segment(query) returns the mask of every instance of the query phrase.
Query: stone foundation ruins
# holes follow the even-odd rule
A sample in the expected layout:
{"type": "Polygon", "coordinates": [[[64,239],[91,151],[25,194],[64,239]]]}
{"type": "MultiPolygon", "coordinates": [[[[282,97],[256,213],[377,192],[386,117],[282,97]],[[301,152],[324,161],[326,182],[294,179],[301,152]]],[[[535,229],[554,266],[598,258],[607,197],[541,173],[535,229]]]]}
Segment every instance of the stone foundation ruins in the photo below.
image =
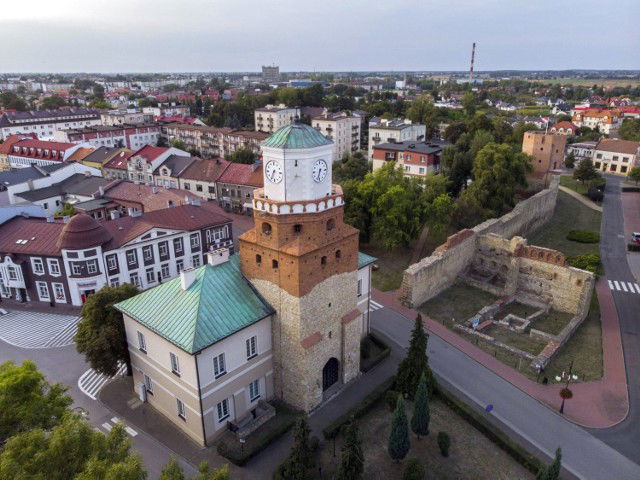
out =
{"type": "Polygon", "coordinates": [[[567,341],[586,317],[588,312],[595,279],[592,273],[568,266],[562,253],[546,248],[529,246],[524,238],[514,235],[527,233],[541,226],[552,216],[557,196],[558,179],[554,177],[549,188],[518,204],[512,212],[498,219],[492,219],[471,229],[465,229],[452,236],[430,256],[411,266],[405,272],[399,294],[399,300],[409,307],[416,307],[439,294],[459,280],[500,297],[499,301],[482,309],[477,315],[458,324],[454,328],[479,337],[528,361],[534,370],[544,368],[562,345],[567,341]],[[499,342],[481,331],[492,324],[546,343],[546,347],[536,356],[499,342]],[[534,329],[535,319],[551,310],[567,313],[573,316],[557,336],[534,329]],[[532,307],[536,312],[525,318],[510,314],[499,320],[494,319],[508,304],[515,301],[532,307]]]}

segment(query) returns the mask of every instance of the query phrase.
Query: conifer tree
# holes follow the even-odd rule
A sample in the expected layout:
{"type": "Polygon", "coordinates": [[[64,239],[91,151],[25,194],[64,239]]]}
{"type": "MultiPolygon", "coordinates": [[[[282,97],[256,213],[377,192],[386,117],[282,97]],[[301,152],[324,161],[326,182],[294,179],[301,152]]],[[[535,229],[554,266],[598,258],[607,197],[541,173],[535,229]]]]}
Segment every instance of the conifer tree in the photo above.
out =
{"type": "Polygon", "coordinates": [[[424,374],[426,379],[427,393],[430,398],[435,388],[435,379],[431,370],[428,365],[427,346],[428,336],[424,330],[422,322],[422,318],[419,313],[416,318],[414,327],[412,334],[408,351],[406,356],[399,365],[396,380],[396,389],[412,399],[416,391],[420,377],[424,374]]]}
{"type": "Polygon", "coordinates": [[[410,448],[410,443],[407,418],[405,411],[405,405],[402,396],[398,396],[396,407],[393,416],[388,446],[388,451],[392,459],[397,462],[406,456],[410,448]]]}
{"type": "Polygon", "coordinates": [[[560,480],[561,462],[561,448],[558,448],[556,451],[555,457],[552,463],[547,466],[542,467],[536,476],[536,480],[560,480]]]}
{"type": "Polygon", "coordinates": [[[364,460],[357,422],[352,418],[345,430],[345,438],[342,450],[342,457],[341,462],[337,476],[337,480],[362,480],[364,471],[364,460]]]}
{"type": "Polygon", "coordinates": [[[283,475],[283,479],[302,480],[309,478],[311,469],[313,467],[312,454],[313,453],[310,441],[310,430],[305,416],[301,416],[296,422],[294,429],[294,444],[287,460],[286,459],[283,475]]]}
{"type": "Polygon", "coordinates": [[[420,378],[414,400],[414,409],[411,421],[411,430],[419,437],[428,435],[429,433],[430,414],[429,401],[425,374],[423,373],[420,378]]]}

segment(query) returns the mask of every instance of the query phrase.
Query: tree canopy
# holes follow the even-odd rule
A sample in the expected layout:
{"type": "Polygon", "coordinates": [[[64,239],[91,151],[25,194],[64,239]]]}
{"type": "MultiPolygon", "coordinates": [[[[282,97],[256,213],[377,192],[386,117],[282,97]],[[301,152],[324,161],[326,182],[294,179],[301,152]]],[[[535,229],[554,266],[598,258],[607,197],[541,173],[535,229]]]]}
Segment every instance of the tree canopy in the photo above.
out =
{"type": "Polygon", "coordinates": [[[246,148],[242,148],[225,157],[227,160],[234,163],[253,164],[259,156],[250,149],[246,148]]]}
{"type": "Polygon", "coordinates": [[[358,425],[354,418],[345,427],[344,443],[342,449],[342,456],[337,476],[337,480],[362,480],[364,472],[364,456],[359,435],[358,425]]]}
{"type": "Polygon", "coordinates": [[[578,166],[574,169],[573,177],[577,180],[583,183],[588,182],[597,178],[600,176],[598,172],[595,168],[593,162],[590,158],[584,158],[579,162],[578,166]]]}
{"type": "Polygon", "coordinates": [[[640,119],[625,119],[619,129],[618,133],[620,137],[625,140],[638,141],[640,142],[640,119]]]}
{"type": "Polygon", "coordinates": [[[425,376],[427,392],[430,397],[435,387],[435,380],[428,364],[427,348],[428,336],[424,329],[422,322],[422,318],[419,313],[416,317],[413,330],[411,336],[409,348],[405,357],[400,364],[396,376],[396,389],[412,399],[417,391],[419,382],[422,376],[425,376]]]}

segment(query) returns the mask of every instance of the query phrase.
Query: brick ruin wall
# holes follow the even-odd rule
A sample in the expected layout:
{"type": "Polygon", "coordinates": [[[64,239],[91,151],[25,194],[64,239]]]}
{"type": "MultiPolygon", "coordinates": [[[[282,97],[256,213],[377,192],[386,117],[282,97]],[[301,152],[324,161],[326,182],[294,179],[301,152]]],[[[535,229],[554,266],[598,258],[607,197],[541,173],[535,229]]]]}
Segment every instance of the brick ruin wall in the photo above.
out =
{"type": "Polygon", "coordinates": [[[496,219],[490,219],[470,229],[463,230],[453,235],[430,256],[410,266],[405,270],[401,286],[398,292],[399,301],[410,307],[415,307],[434,297],[452,285],[460,273],[467,269],[472,262],[476,253],[477,240],[479,236],[492,233],[508,238],[518,235],[526,235],[543,225],[552,217],[555,208],[558,190],[559,178],[554,176],[551,180],[548,188],[517,204],[512,211],[496,219]]]}

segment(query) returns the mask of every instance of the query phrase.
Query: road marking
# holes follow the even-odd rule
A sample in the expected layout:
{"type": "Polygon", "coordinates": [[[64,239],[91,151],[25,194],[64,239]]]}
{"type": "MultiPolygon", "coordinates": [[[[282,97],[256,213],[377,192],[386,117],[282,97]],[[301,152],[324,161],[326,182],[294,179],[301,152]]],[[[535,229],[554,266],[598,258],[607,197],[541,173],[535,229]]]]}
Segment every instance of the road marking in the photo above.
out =
{"type": "Polygon", "coordinates": [[[624,281],[621,281],[620,284],[622,288],[622,289],[624,292],[628,292],[627,288],[624,281]]]}
{"type": "Polygon", "coordinates": [[[620,289],[618,281],[614,281],[615,288],[616,290],[620,290],[620,289]]]}
{"type": "Polygon", "coordinates": [[[610,290],[617,291],[634,294],[640,294],[640,285],[637,283],[626,281],[607,280],[610,290]]]}
{"type": "Polygon", "coordinates": [[[78,380],[78,386],[81,391],[95,401],[99,392],[109,380],[119,375],[123,375],[126,371],[126,365],[122,363],[114,377],[110,377],[99,373],[92,369],[85,371],[78,380]]]}
{"type": "Polygon", "coordinates": [[[636,289],[639,294],[640,294],[640,286],[636,283],[634,284],[636,289]]]}
{"type": "Polygon", "coordinates": [[[130,436],[134,437],[138,434],[135,430],[128,426],[125,426],[125,430],[130,436]]]}
{"type": "Polygon", "coordinates": [[[381,304],[371,299],[370,302],[371,306],[371,310],[375,310],[374,311],[385,307],[381,304]]]}
{"type": "Polygon", "coordinates": [[[110,432],[112,428],[112,425],[107,422],[106,422],[102,424],[102,427],[106,430],[110,432]]]}
{"type": "Polygon", "coordinates": [[[611,280],[608,280],[608,284],[610,289],[613,290],[614,288],[613,284],[611,280]]]}

